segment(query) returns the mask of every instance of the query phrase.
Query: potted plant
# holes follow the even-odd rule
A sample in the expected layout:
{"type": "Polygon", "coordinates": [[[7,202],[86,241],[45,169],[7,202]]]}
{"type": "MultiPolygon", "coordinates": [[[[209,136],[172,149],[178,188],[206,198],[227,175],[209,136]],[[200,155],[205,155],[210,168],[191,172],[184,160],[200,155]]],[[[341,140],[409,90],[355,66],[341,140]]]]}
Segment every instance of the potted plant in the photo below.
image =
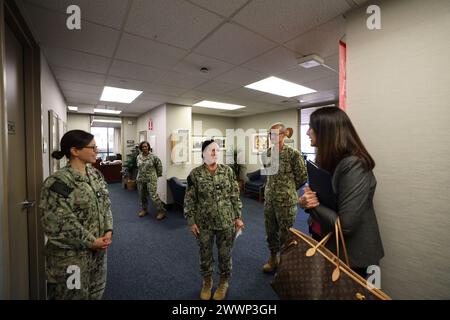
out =
{"type": "Polygon", "coordinates": [[[126,159],[122,167],[122,175],[126,183],[126,188],[130,190],[132,190],[136,189],[136,181],[135,181],[137,174],[137,157],[139,154],[139,147],[135,146],[131,151],[130,153],[126,155],[126,159]]]}

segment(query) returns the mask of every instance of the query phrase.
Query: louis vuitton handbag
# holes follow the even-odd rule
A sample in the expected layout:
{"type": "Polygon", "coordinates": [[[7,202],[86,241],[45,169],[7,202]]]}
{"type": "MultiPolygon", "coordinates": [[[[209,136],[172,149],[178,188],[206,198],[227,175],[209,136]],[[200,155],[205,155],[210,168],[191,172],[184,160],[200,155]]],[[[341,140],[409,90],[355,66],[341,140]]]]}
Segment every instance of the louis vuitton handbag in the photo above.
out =
{"type": "Polygon", "coordinates": [[[279,265],[271,286],[281,299],[316,300],[390,300],[390,297],[370,284],[363,278],[354,272],[349,266],[347,253],[339,219],[337,219],[334,232],[336,240],[337,255],[335,255],[324,246],[333,233],[328,234],[319,242],[293,228],[289,229],[290,235],[281,252],[279,265]],[[341,242],[341,246],[344,252],[346,263],[339,259],[339,238],[341,242]]]}

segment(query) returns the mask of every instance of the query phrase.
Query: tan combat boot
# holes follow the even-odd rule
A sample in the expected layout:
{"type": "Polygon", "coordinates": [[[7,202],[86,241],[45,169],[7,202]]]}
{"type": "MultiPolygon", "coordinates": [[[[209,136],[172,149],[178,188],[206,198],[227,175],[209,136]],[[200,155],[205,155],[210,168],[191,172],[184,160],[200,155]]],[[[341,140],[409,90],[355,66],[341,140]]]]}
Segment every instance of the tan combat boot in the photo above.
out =
{"type": "Polygon", "coordinates": [[[228,282],[228,278],[220,278],[219,286],[218,287],[215,292],[213,296],[213,300],[221,300],[225,299],[229,285],[228,282]]]}
{"type": "Polygon", "coordinates": [[[139,217],[143,217],[148,214],[147,210],[146,209],[142,209],[138,214],[139,217]]]}
{"type": "Polygon", "coordinates": [[[157,214],[156,218],[157,220],[161,220],[165,218],[166,216],[166,211],[159,211],[157,214]]]}
{"type": "Polygon", "coordinates": [[[277,255],[278,254],[271,254],[271,255],[268,261],[263,267],[263,271],[267,273],[273,272],[277,267],[279,263],[279,259],[277,255]]]}
{"type": "Polygon", "coordinates": [[[203,279],[203,284],[202,289],[200,295],[200,299],[203,300],[210,300],[211,296],[211,292],[213,284],[212,276],[208,276],[203,279]]]}

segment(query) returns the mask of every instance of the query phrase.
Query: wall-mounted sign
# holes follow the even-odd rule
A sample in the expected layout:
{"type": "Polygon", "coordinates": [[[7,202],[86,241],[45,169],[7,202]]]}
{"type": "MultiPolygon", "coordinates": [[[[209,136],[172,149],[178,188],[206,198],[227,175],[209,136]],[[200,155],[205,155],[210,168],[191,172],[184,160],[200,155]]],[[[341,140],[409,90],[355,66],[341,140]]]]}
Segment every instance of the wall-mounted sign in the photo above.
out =
{"type": "Polygon", "coordinates": [[[134,144],[134,140],[127,140],[127,144],[134,144]]]}
{"type": "Polygon", "coordinates": [[[8,121],[8,134],[15,135],[16,130],[15,123],[16,122],[8,121]]]}

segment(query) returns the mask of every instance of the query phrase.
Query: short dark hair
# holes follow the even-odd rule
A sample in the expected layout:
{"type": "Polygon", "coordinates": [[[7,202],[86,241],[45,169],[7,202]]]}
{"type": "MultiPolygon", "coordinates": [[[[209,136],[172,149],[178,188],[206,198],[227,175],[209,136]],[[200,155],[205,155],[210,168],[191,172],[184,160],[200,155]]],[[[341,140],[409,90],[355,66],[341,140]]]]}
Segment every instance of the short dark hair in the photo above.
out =
{"type": "Polygon", "coordinates": [[[149,142],[147,141],[142,141],[139,145],[139,150],[142,151],[142,146],[145,144],[147,144],[150,152],[151,148],[151,147],[149,142]]]}
{"type": "Polygon", "coordinates": [[[203,158],[203,152],[206,148],[206,147],[212,143],[216,142],[215,141],[214,139],[211,139],[203,141],[201,151],[202,149],[202,153],[201,157],[203,158]]]}
{"type": "Polygon", "coordinates": [[[324,107],[313,112],[310,117],[310,128],[315,132],[317,149],[316,162],[320,167],[333,173],[336,167],[342,159],[348,156],[356,156],[361,159],[363,165],[366,170],[372,170],[375,166],[375,162],[364,146],[347,114],[339,108],[335,107],[324,107]]]}
{"type": "Polygon", "coordinates": [[[69,160],[71,156],[70,150],[73,146],[78,149],[81,149],[88,145],[94,138],[92,134],[82,130],[70,130],[64,134],[60,142],[60,149],[62,150],[57,151],[53,151],[51,155],[53,158],[60,159],[65,156],[69,160]]]}

